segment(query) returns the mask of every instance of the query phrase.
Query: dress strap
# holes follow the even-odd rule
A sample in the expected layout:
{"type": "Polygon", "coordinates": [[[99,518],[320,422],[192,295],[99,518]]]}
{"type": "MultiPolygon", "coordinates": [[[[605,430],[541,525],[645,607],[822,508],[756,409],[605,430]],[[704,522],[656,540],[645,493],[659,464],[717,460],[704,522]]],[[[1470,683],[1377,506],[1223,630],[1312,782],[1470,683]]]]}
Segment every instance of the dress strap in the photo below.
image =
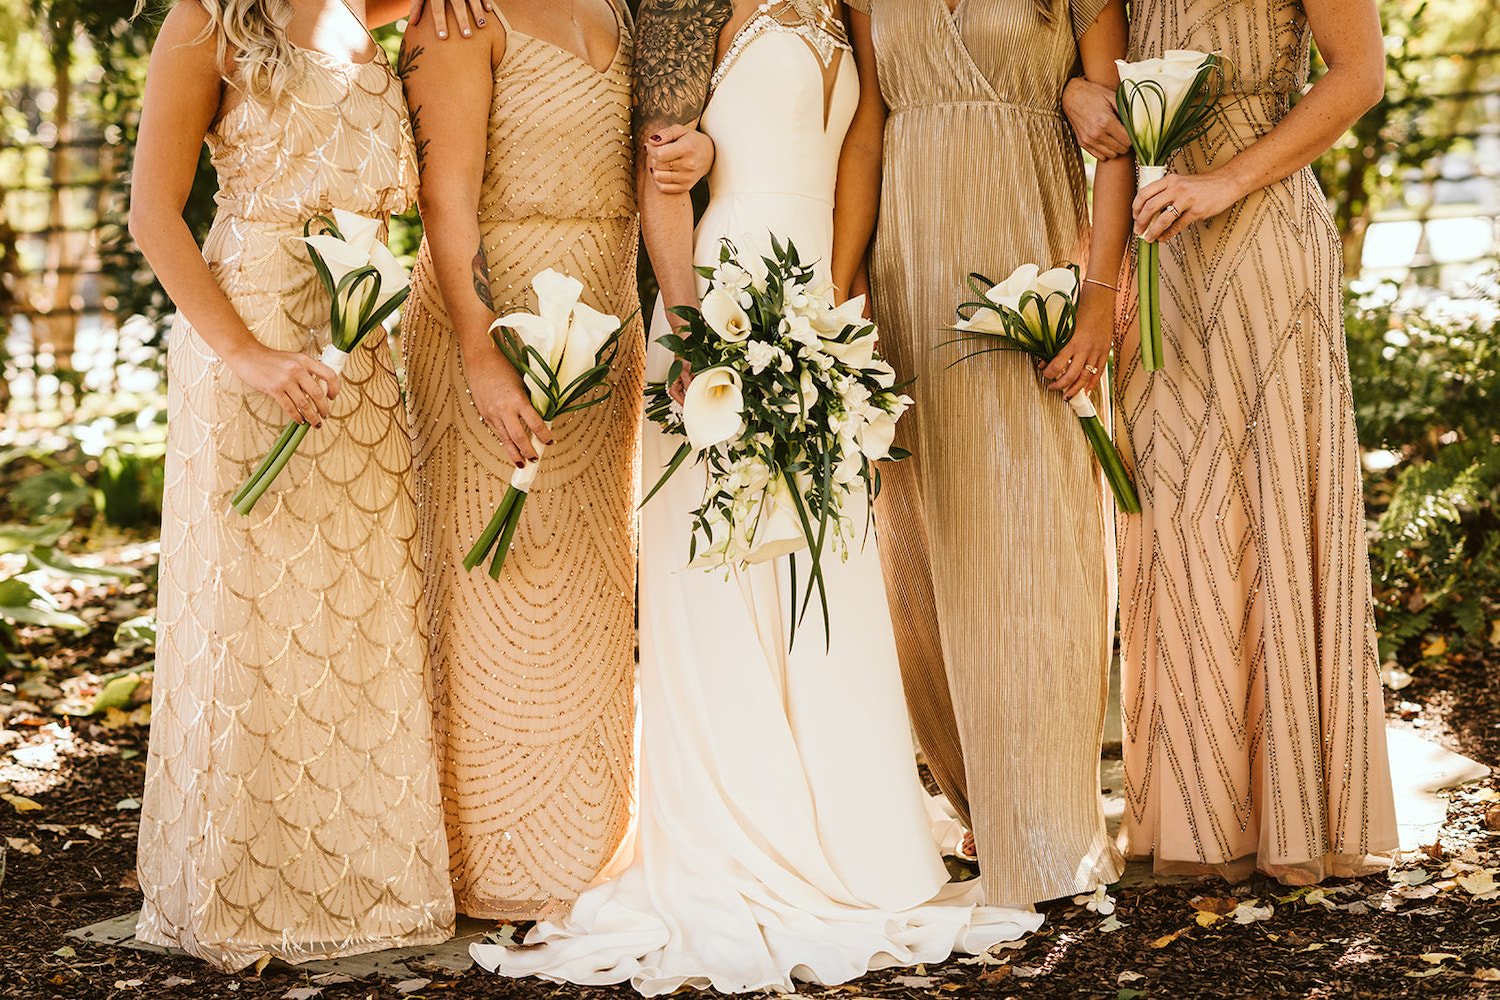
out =
{"type": "MultiPolygon", "coordinates": [[[[502,27],[508,36],[513,30],[508,19],[501,8],[500,3],[496,0],[491,7],[492,12],[498,19],[502,27]]],[[[446,2],[446,0],[431,0],[431,2],[446,2]]],[[[458,0],[458,2],[463,2],[463,0],[458,0]]]]}

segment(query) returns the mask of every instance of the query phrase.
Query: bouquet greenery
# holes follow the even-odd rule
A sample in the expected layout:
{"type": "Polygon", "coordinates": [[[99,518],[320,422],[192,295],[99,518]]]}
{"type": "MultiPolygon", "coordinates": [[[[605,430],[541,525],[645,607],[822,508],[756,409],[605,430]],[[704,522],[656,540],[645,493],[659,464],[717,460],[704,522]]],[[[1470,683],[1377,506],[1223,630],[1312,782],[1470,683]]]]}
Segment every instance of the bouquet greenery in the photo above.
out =
{"type": "MultiPolygon", "coordinates": [[[[1116,61],[1121,81],[1116,93],[1117,113],[1129,134],[1137,163],[1140,189],[1164,177],[1171,156],[1207,129],[1217,115],[1223,83],[1223,63],[1220,55],[1188,50],[1169,50],[1164,57],[1133,62],[1116,61]]],[[[1158,244],[1137,239],[1137,269],[1142,367],[1151,372],[1164,364],[1160,313],[1158,244]]]]}
{"type": "MultiPolygon", "coordinates": [[[[401,305],[409,291],[409,275],[378,237],[383,220],[365,217],[334,208],[332,218],[318,215],[304,225],[304,236],[315,271],[331,298],[329,345],[322,352],[319,360],[341,375],[351,353],[401,305]],[[321,232],[313,235],[315,225],[321,232]]],[[[309,424],[295,421],[284,428],[261,463],[230,500],[235,511],[246,516],[278,476],[309,431],[309,424]]]]}
{"type": "MultiPolygon", "coordinates": [[[[489,330],[498,348],[523,377],[533,406],[550,427],[556,417],[598,404],[609,397],[607,377],[623,325],[617,317],[599,312],[579,301],[583,283],[549,268],[535,275],[531,283],[539,304],[537,314],[514,311],[496,319],[489,330]]],[[[539,470],[545,446],[533,437],[532,444],[539,458],[511,474],[510,485],[490,521],[463,560],[464,569],[471,570],[494,550],[488,573],[497,580],[520,520],[521,511],[539,470]]]]}
{"type": "Polygon", "coordinates": [[[876,354],[876,327],[862,318],[863,297],[835,305],[831,285],[814,286],[814,266],[802,262],[794,245],[771,237],[768,254],[756,258],[741,254],[730,240],[722,241],[718,266],[697,269],[710,283],[699,308],[673,308],[686,325],[659,340],[677,356],[665,381],[647,384],[647,416],[669,432],[686,437],[646,500],[695,452],[708,469],[708,481],[702,504],[693,512],[689,566],[709,568],[759,563],[784,555],[791,559],[791,641],[816,592],[823,612],[825,643],[830,639],[822,564],[829,551],[845,559],[856,536],[855,516],[867,521],[870,501],[879,491],[878,460],[904,458],[907,452],[891,446],[897,420],[912,401],[897,386],[893,369],[876,354]],[[667,392],[687,363],[694,375],[680,407],[667,392]],[[807,549],[811,568],[799,609],[796,554],[807,549]]]}
{"type": "MultiPolygon", "coordinates": [[[[969,284],[977,300],[961,304],[955,331],[964,334],[958,341],[995,344],[975,350],[965,358],[995,350],[1020,352],[1049,363],[1071,339],[1075,330],[1079,268],[1071,263],[1041,273],[1035,264],[1022,264],[1000,285],[979,274],[970,274],[969,284]]],[[[1139,513],[1141,508],[1134,486],[1087,393],[1081,391],[1066,401],[1077,415],[1120,508],[1128,513],[1139,513]]]]}

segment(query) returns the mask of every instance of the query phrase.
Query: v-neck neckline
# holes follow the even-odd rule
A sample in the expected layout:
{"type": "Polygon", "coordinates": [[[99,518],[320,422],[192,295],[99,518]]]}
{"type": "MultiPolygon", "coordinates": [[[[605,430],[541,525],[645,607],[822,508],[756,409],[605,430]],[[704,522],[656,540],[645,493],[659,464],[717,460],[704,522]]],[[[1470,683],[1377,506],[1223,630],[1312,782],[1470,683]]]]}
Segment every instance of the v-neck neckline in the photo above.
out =
{"type": "Polygon", "coordinates": [[[966,9],[972,0],[960,0],[955,8],[950,9],[946,0],[929,0],[935,7],[943,24],[943,28],[948,34],[950,38],[990,99],[999,99],[997,94],[989,79],[975,60],[964,38],[958,20],[958,14],[966,9]]]}
{"type": "Polygon", "coordinates": [[[532,41],[561,53],[588,67],[599,78],[606,78],[616,66],[621,56],[625,40],[624,22],[613,0],[606,0],[616,23],[616,41],[611,58],[603,69],[596,68],[590,59],[564,46],[511,27],[508,19],[501,15],[501,19],[507,35],[515,35],[532,41]]]}

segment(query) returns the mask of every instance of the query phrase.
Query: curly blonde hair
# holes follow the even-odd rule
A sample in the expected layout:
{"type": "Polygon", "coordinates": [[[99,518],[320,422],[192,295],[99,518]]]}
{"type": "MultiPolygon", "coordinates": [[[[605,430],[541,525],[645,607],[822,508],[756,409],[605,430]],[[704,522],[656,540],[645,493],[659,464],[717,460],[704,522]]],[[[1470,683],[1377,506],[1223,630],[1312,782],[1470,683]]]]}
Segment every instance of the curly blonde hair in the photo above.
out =
{"type": "MultiPolygon", "coordinates": [[[[218,59],[226,82],[242,89],[251,96],[276,101],[303,71],[302,55],[289,39],[286,28],[295,12],[290,0],[192,0],[208,15],[210,23],[194,42],[200,42],[210,35],[215,38],[218,59]]],[[[135,11],[137,17],[151,0],[137,0],[135,11]]]]}

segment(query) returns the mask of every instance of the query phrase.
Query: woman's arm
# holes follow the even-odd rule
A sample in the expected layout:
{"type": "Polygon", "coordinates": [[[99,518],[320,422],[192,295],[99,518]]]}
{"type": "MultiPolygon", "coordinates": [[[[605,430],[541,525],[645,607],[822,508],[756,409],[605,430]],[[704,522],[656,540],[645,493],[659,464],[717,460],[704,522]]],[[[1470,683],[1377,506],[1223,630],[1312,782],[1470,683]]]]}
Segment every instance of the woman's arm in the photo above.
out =
{"type": "MultiPolygon", "coordinates": [[[[719,34],[734,12],[733,0],[643,0],[637,15],[637,36],[634,69],[634,129],[637,146],[637,192],[644,241],[666,307],[698,305],[696,278],[693,269],[693,210],[688,192],[665,194],[650,180],[644,148],[655,137],[658,142],[667,126],[680,125],[695,129],[707,99],[709,84],[716,59],[719,34]]],[[[674,324],[681,321],[668,314],[674,324]]]]}
{"type": "Polygon", "coordinates": [[[857,69],[860,90],[858,104],[841,150],[835,193],[834,232],[830,266],[837,297],[841,300],[851,295],[856,284],[864,284],[860,276],[865,264],[866,251],[877,222],[882,168],[883,135],[887,112],[880,90],[869,15],[849,9],[846,20],[857,69]]]}
{"type": "MultiPolygon", "coordinates": [[[[1092,392],[1101,380],[1112,342],[1116,285],[1131,226],[1130,202],[1134,192],[1134,162],[1132,156],[1119,156],[1099,162],[1095,169],[1091,234],[1085,279],[1080,285],[1075,333],[1067,347],[1043,371],[1051,381],[1050,387],[1070,398],[1080,391],[1092,392]]],[[[1109,0],[1099,17],[1078,42],[1085,76],[1089,82],[1115,90],[1119,81],[1115,60],[1125,57],[1128,27],[1123,0],[1109,0]]]]}
{"type": "Polygon", "coordinates": [[[1378,100],[1384,91],[1385,69],[1384,45],[1375,0],[1305,0],[1304,7],[1312,33],[1328,70],[1274,129],[1223,165],[1202,175],[1169,175],[1138,193],[1134,202],[1135,232],[1148,240],[1170,239],[1196,220],[1214,217],[1247,195],[1303,169],[1324,152],[1378,100]]]}
{"type": "Polygon", "coordinates": [[[330,413],[329,401],[337,394],[338,376],[323,363],[306,355],[272,349],[257,341],[216,282],[182,215],[191,188],[204,138],[219,112],[224,84],[208,16],[198,4],[178,3],[167,16],[151,53],[135,155],[128,229],[177,308],[219,358],[244,382],[275,400],[292,419],[317,424],[330,413]]]}
{"type": "Polygon", "coordinates": [[[410,26],[404,38],[399,65],[418,153],[420,183],[418,200],[437,285],[457,339],[472,400],[518,469],[538,457],[530,436],[549,444],[552,440],[544,421],[531,405],[522,378],[494,344],[488,331],[495,317],[488,267],[477,218],[485,162],[494,67],[504,55],[505,35],[499,25],[439,44],[436,24],[431,20],[410,26]]]}

